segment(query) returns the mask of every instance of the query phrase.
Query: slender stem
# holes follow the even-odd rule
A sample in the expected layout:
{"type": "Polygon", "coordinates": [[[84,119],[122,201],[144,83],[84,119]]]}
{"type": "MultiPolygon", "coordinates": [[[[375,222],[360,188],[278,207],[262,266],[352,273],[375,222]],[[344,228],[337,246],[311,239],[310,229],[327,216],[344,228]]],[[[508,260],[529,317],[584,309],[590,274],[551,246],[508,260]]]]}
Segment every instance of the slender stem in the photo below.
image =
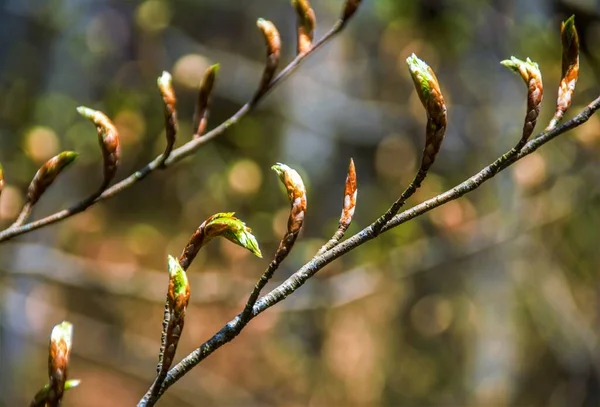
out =
{"type": "Polygon", "coordinates": [[[240,319],[244,325],[251,319],[253,308],[262,290],[272,277],[274,273],[279,267],[279,266],[287,256],[293,246],[298,235],[297,233],[286,233],[279,246],[274,258],[256,284],[248,299],[245,307],[243,311],[240,315],[240,319]]]}
{"type": "Polygon", "coordinates": [[[292,74],[306,59],[343,29],[344,25],[338,21],[313,47],[310,51],[295,58],[275,77],[258,99],[245,104],[230,118],[200,138],[193,139],[182,146],[172,151],[168,158],[164,163],[164,167],[161,167],[163,153],[159,156],[142,168],[97,196],[90,202],[86,200],[66,209],[60,211],[39,220],[31,222],[16,228],[10,228],[0,232],[0,243],[15,237],[63,220],[83,211],[94,203],[114,196],[145,178],[159,168],[166,168],[171,166],[191,155],[207,142],[222,134],[230,127],[238,122],[254,109],[257,104],[272,90],[292,74]]]}
{"type": "Polygon", "coordinates": [[[24,224],[27,219],[31,214],[33,207],[28,201],[23,207],[20,213],[15,221],[9,228],[15,228],[20,226],[24,224]]]}
{"type": "Polygon", "coordinates": [[[379,234],[384,226],[387,224],[405,203],[419,188],[426,177],[428,169],[421,166],[412,181],[399,197],[386,212],[372,224],[372,230],[375,236],[379,234]]]}
{"type": "MultiPolygon", "coordinates": [[[[588,121],[592,114],[600,108],[600,97],[598,97],[576,116],[562,125],[551,130],[543,132],[537,137],[525,144],[522,148],[518,145],[473,176],[451,189],[395,216],[381,229],[381,233],[385,232],[446,203],[459,198],[467,193],[473,191],[515,162],[534,152],[542,146],[560,135],[588,121]]],[[[316,256],[280,285],[259,299],[253,307],[250,320],[292,294],[323,267],[348,252],[375,238],[374,223],[323,254],[316,256]]],[[[240,313],[211,338],[187,356],[169,371],[160,389],[159,396],[205,358],[237,336],[247,323],[242,320],[240,313]]],[[[150,400],[145,397],[139,402],[138,407],[153,406],[156,400],[150,400]]]]}
{"type": "Polygon", "coordinates": [[[343,237],[349,225],[341,224],[338,227],[338,228],[330,240],[321,247],[317,253],[316,256],[320,256],[321,255],[335,246],[336,246],[343,237]]]}

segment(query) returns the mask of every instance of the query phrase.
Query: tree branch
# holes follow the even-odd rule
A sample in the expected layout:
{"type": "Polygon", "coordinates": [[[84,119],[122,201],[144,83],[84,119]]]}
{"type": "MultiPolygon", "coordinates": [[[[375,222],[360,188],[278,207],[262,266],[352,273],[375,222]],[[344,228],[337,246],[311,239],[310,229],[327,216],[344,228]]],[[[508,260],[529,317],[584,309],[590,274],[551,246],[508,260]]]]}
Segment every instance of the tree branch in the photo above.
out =
{"type": "MultiPolygon", "coordinates": [[[[560,135],[581,125],[589,120],[593,113],[600,109],[600,96],[572,119],[553,129],[541,133],[522,147],[515,147],[479,172],[453,188],[395,216],[381,229],[381,233],[385,232],[446,203],[459,198],[468,193],[473,191],[502,171],[517,161],[534,152],[542,146],[560,135]]],[[[250,319],[254,318],[296,291],[309,279],[326,265],[350,251],[373,239],[378,235],[374,228],[375,222],[323,254],[316,256],[280,285],[259,299],[254,306],[250,319]]],[[[243,311],[229,322],[218,332],[206,342],[187,356],[169,371],[158,394],[159,397],[170,387],[199,363],[215,351],[236,337],[242,330],[248,322],[242,319],[243,311]]],[[[146,394],[137,407],[153,406],[157,400],[150,400],[146,394]]]]}
{"type": "Polygon", "coordinates": [[[0,232],[0,243],[7,241],[15,237],[55,223],[80,213],[97,202],[114,196],[145,178],[156,170],[170,167],[197,151],[202,145],[224,133],[228,128],[237,123],[253,110],[258,103],[273,89],[290,76],[306,59],[343,29],[345,25],[340,20],[306,53],[297,56],[268,84],[260,95],[244,105],[231,117],[212,130],[201,137],[193,139],[177,149],[173,150],[163,165],[163,154],[157,157],[147,165],[91,199],[87,199],[66,209],[60,211],[46,217],[15,228],[10,228],[0,232]]]}

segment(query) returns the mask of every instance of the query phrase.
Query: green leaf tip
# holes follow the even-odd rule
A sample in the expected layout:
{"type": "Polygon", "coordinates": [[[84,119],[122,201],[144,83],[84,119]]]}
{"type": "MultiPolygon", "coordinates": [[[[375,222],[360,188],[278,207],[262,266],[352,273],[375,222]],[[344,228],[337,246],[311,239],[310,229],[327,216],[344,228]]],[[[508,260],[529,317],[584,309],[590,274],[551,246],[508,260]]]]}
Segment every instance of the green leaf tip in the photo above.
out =
{"type": "Polygon", "coordinates": [[[234,216],[234,212],[227,212],[225,213],[218,213],[212,216],[206,225],[206,235],[210,238],[221,236],[229,240],[233,243],[245,248],[261,259],[262,255],[257,241],[250,228],[246,226],[244,222],[234,216]]]}
{"type": "Polygon", "coordinates": [[[524,61],[517,58],[513,56],[511,56],[510,60],[504,60],[499,63],[517,73],[519,73],[522,66],[523,67],[531,68],[539,71],[539,67],[537,63],[528,58],[524,61]]]}
{"type": "Polygon", "coordinates": [[[437,79],[433,73],[433,72],[427,63],[420,59],[413,53],[406,60],[409,70],[419,96],[423,104],[427,104],[429,98],[432,92],[432,88],[437,85],[437,79]]]}
{"type": "Polygon", "coordinates": [[[562,22],[562,30],[572,35],[576,32],[575,29],[575,15],[571,15],[569,18],[562,22]]]}
{"type": "Polygon", "coordinates": [[[76,109],[79,114],[86,118],[91,118],[92,116],[96,111],[90,108],[84,106],[80,106],[76,108],[76,109]]]}
{"type": "Polygon", "coordinates": [[[58,156],[58,160],[65,166],[70,164],[78,158],[79,154],[79,153],[71,151],[67,151],[60,153],[58,156]]]}
{"type": "Polygon", "coordinates": [[[184,295],[188,289],[189,284],[186,272],[183,269],[176,258],[170,255],[168,257],[168,269],[170,278],[173,282],[174,286],[174,296],[184,295]]]}
{"type": "Polygon", "coordinates": [[[220,64],[218,63],[211,65],[209,68],[214,75],[218,74],[220,70],[220,64]]]}

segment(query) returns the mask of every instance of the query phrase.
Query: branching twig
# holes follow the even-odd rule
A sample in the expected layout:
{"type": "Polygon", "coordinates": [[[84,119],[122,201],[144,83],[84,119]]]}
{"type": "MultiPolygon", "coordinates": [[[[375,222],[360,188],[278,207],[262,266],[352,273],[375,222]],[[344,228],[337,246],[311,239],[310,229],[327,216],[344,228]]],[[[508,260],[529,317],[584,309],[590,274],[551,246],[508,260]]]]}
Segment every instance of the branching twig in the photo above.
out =
{"type": "MultiPolygon", "coordinates": [[[[330,40],[344,28],[345,24],[340,20],[319,40],[313,44],[312,48],[307,53],[296,56],[266,87],[259,98],[243,105],[235,114],[215,128],[201,137],[195,138],[171,152],[168,159],[164,163],[164,167],[169,167],[190,156],[204,144],[224,133],[228,128],[237,123],[253,110],[256,105],[273,89],[287,78],[312,54],[330,40]]],[[[96,202],[115,196],[148,176],[161,167],[162,154],[148,164],[125,179],[100,193],[95,194],[89,198],[67,209],[62,210],[39,220],[25,224],[19,227],[5,230],[0,232],[0,243],[18,236],[60,221],[80,213],[96,202]]]]}
{"type": "MultiPolygon", "coordinates": [[[[476,189],[515,162],[534,152],[542,146],[560,135],[581,125],[589,120],[593,113],[600,109],[600,96],[570,120],[552,130],[543,132],[520,149],[513,148],[505,154],[473,176],[453,188],[395,216],[382,228],[380,232],[385,232],[446,203],[459,198],[476,189]]],[[[327,252],[315,257],[280,285],[257,301],[252,310],[251,319],[281,301],[301,287],[304,283],[325,266],[336,259],[376,237],[372,224],[327,252]]],[[[195,366],[219,348],[233,339],[238,335],[246,324],[242,322],[240,313],[211,338],[187,356],[169,371],[160,390],[159,395],[163,393],[195,366]]],[[[137,407],[153,406],[155,401],[144,397],[137,407]]]]}

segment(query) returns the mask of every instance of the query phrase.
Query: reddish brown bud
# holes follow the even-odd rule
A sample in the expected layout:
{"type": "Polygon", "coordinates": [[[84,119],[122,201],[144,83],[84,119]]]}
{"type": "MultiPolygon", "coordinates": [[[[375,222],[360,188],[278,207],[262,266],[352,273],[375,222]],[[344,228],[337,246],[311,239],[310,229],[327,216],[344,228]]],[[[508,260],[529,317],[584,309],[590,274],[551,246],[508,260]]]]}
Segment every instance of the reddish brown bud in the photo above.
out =
{"type": "Polygon", "coordinates": [[[78,154],[74,152],[66,151],[68,152],[63,152],[47,161],[36,173],[29,186],[27,194],[27,202],[31,207],[36,203],[45,191],[55,180],[62,171],[77,158],[78,154]]]}
{"type": "Polygon", "coordinates": [[[316,16],[308,0],[292,0],[292,4],[297,14],[297,31],[298,35],[297,42],[297,50],[298,54],[304,54],[311,50],[314,37],[314,32],[316,25],[316,16]]]}
{"type": "Polygon", "coordinates": [[[168,157],[173,149],[175,143],[178,126],[176,107],[176,98],[172,84],[172,76],[166,71],[157,79],[157,84],[163,100],[164,110],[164,116],[166,136],[166,145],[162,160],[164,162],[168,157]]]}
{"type": "Polygon", "coordinates": [[[289,234],[298,234],[303,224],[304,219],[307,207],[306,190],[302,179],[299,174],[295,170],[284,164],[279,163],[271,167],[278,175],[287,190],[289,200],[291,204],[290,216],[289,216],[287,229],[289,234]]]}
{"type": "Polygon", "coordinates": [[[524,123],[520,145],[524,144],[530,137],[534,130],[540,110],[543,97],[543,89],[542,76],[537,63],[533,62],[528,57],[526,62],[512,56],[511,59],[502,61],[502,64],[521,76],[528,88],[527,101],[527,111],[524,123]]]}
{"type": "Polygon", "coordinates": [[[342,14],[341,19],[341,20],[344,24],[355,14],[359,7],[362,0],[346,0],[342,14]]]}
{"type": "Polygon", "coordinates": [[[53,328],[50,341],[49,350],[48,370],[49,374],[49,389],[46,400],[49,407],[55,407],[59,405],[63,395],[67,378],[67,371],[72,342],[72,338],[73,326],[68,322],[64,321],[53,328]]]}
{"type": "Polygon", "coordinates": [[[106,188],[115,175],[119,164],[121,155],[119,134],[115,126],[109,118],[104,113],[82,106],[76,109],[81,115],[90,120],[95,124],[98,132],[98,137],[103,156],[104,179],[102,187],[106,188]]]}
{"type": "Polygon", "coordinates": [[[340,226],[347,230],[352,220],[356,206],[357,196],[357,188],[356,175],[354,163],[351,158],[348,170],[345,187],[344,200],[342,213],[340,219],[340,226]]]}
{"type": "Polygon", "coordinates": [[[219,64],[216,64],[209,67],[205,72],[200,85],[198,96],[193,119],[194,138],[202,136],[206,130],[208,119],[210,104],[210,99],[219,69],[219,64]]]}
{"type": "Polygon", "coordinates": [[[279,63],[281,46],[281,41],[279,33],[277,29],[273,23],[267,20],[261,18],[256,22],[264,37],[267,50],[266,60],[262,78],[257,92],[255,98],[255,100],[265,92],[275,73],[279,63]]]}
{"type": "Polygon", "coordinates": [[[561,81],[559,85],[556,110],[555,114],[546,130],[554,128],[562,119],[564,115],[569,108],[571,104],[579,72],[579,41],[577,32],[574,21],[574,16],[572,16],[561,24],[562,60],[562,70],[561,81]]]}

